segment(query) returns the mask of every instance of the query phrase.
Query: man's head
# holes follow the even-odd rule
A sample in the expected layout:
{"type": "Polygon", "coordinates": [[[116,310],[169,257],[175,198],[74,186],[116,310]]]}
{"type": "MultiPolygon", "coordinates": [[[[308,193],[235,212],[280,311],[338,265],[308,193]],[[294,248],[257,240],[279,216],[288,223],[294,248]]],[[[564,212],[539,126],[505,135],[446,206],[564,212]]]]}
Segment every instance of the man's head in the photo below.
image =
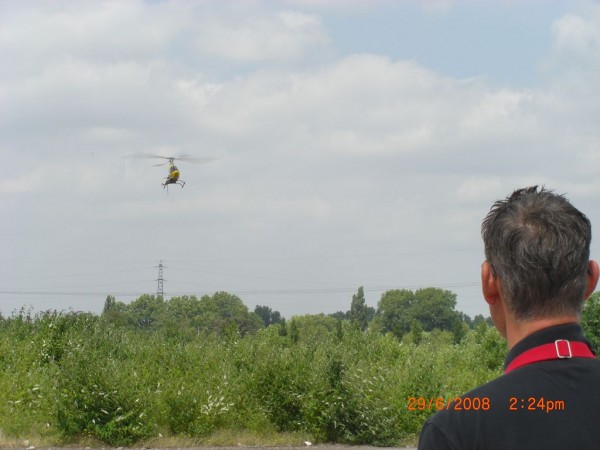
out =
{"type": "Polygon", "coordinates": [[[579,315],[585,297],[591,237],[591,226],[589,220],[563,197],[545,189],[535,186],[517,190],[506,199],[495,203],[482,223],[482,233],[485,249],[485,255],[494,277],[498,279],[504,300],[515,321],[579,315]]]}

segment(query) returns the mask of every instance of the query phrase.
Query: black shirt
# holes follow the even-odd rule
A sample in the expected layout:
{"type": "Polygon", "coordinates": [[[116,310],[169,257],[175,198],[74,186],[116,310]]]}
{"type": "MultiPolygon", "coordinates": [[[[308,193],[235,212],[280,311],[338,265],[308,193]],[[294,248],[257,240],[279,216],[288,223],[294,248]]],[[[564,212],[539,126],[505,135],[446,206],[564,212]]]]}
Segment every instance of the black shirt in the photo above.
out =
{"type": "MultiPolygon", "coordinates": [[[[427,420],[421,432],[419,443],[419,450],[470,449],[502,450],[523,449],[600,449],[600,360],[587,358],[572,358],[539,362],[520,367],[465,394],[462,398],[471,398],[461,406],[471,406],[471,410],[446,410],[440,411],[427,420]]],[[[589,343],[584,337],[580,326],[573,323],[546,328],[533,333],[517,343],[510,351],[505,360],[505,367],[518,355],[531,348],[563,339],[589,343]]]]}

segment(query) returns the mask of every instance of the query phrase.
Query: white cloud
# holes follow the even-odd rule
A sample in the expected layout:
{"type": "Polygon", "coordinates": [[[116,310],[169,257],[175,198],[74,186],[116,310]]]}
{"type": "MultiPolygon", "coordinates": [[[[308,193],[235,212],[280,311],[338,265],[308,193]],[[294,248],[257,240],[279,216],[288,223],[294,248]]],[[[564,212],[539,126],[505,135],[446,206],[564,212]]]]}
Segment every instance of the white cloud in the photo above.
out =
{"type": "Polygon", "coordinates": [[[476,129],[501,127],[508,122],[513,125],[516,120],[523,117],[523,111],[527,111],[527,104],[533,100],[533,96],[531,92],[526,91],[520,92],[515,90],[501,89],[500,90],[484,93],[475,107],[472,111],[468,113],[463,121],[463,125],[469,129],[476,129]]]}
{"type": "Polygon", "coordinates": [[[46,163],[43,167],[39,167],[31,170],[24,174],[10,177],[0,181],[0,194],[5,195],[11,195],[19,193],[28,193],[46,189],[56,184],[56,180],[60,177],[66,175],[66,170],[61,171],[59,166],[52,164],[46,163]]]}
{"type": "Polygon", "coordinates": [[[334,11],[343,12],[362,13],[390,3],[390,0],[330,0],[326,1],[318,0],[284,0],[285,3],[295,8],[301,8],[320,11],[334,11]]]}
{"type": "MultiPolygon", "coordinates": [[[[335,59],[325,23],[306,2],[300,12],[288,1],[285,11],[262,2],[220,3],[172,2],[150,5],[139,2],[43,4],[44,8],[17,7],[0,18],[0,57],[12,63],[0,69],[2,158],[14,164],[0,184],[2,208],[27,210],[27,234],[13,216],[3,223],[8,247],[20,245],[20,239],[35,237],[27,254],[54,255],[77,244],[100,259],[133,257],[199,260],[226,255],[230,258],[308,255],[308,263],[264,267],[285,280],[300,272],[307,279],[342,280],[346,283],[405,285],[427,282],[427,272],[445,273],[456,281],[468,281],[469,262],[455,265],[450,257],[429,258],[426,252],[472,249],[479,244],[479,223],[493,200],[506,196],[515,187],[541,183],[589,200],[597,194],[598,141],[597,120],[600,114],[596,79],[589,75],[587,59],[593,60],[598,22],[593,16],[569,16],[557,22],[555,56],[574,63],[571,71],[556,71],[545,84],[528,87],[499,86],[489,79],[454,79],[415,63],[379,55],[357,54],[335,59]],[[180,165],[186,189],[160,190],[165,168],[154,168],[145,160],[124,160],[120,157],[139,151],[150,153],[173,152],[222,157],[213,164],[202,166],[180,165]],[[350,254],[377,255],[367,260],[343,259],[335,270],[319,258],[350,254]],[[378,256],[395,252],[401,256],[383,261],[378,256]],[[66,224],[73,224],[75,232],[65,236],[66,224]]],[[[252,289],[232,276],[230,290],[252,289]]]]}
{"type": "Polygon", "coordinates": [[[584,17],[574,14],[568,14],[564,16],[555,23],[552,28],[555,35],[555,49],[561,54],[566,55],[570,58],[576,58],[581,62],[585,64],[597,64],[600,60],[600,5],[590,9],[588,17],[584,17]]]}
{"type": "Polygon", "coordinates": [[[175,4],[169,7],[158,5],[149,8],[142,2],[130,1],[128,2],[43,2],[16,4],[6,9],[0,22],[2,24],[0,52],[4,61],[12,61],[11,66],[7,67],[3,72],[29,76],[48,65],[71,59],[114,62],[151,60],[168,49],[168,45],[187,24],[188,19],[184,11],[175,4]]]}
{"type": "Polygon", "coordinates": [[[566,81],[575,85],[582,77],[587,76],[597,79],[597,72],[600,68],[600,5],[591,3],[584,6],[577,12],[566,14],[554,22],[551,28],[554,37],[552,52],[543,62],[541,66],[545,71],[554,74],[558,73],[563,77],[567,77],[566,81]]]}
{"type": "Polygon", "coordinates": [[[322,52],[330,42],[318,16],[289,11],[255,13],[248,16],[239,17],[232,23],[230,17],[213,16],[209,18],[201,18],[201,24],[197,30],[196,47],[200,54],[213,56],[246,62],[279,61],[279,62],[303,60],[313,52],[322,52]]]}

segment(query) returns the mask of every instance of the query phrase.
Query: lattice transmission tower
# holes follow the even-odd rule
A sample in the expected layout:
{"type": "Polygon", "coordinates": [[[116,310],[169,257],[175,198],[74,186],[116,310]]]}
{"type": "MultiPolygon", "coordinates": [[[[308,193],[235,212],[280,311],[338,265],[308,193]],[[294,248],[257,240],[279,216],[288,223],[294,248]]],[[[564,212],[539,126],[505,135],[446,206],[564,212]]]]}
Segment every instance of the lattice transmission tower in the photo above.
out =
{"type": "Polygon", "coordinates": [[[163,275],[163,266],[162,259],[159,263],[158,270],[159,268],[157,283],[158,281],[157,288],[157,297],[164,298],[164,293],[163,286],[164,282],[163,275]]]}

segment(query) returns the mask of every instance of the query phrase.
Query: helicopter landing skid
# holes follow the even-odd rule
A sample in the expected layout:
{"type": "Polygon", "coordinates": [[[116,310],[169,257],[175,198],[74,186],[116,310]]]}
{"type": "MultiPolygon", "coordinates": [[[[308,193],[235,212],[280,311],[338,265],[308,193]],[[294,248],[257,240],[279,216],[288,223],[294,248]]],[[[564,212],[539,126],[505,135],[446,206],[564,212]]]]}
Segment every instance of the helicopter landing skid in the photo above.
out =
{"type": "Polygon", "coordinates": [[[181,180],[180,180],[176,182],[164,183],[162,184],[163,188],[163,189],[167,187],[168,187],[169,184],[176,184],[181,186],[179,187],[183,188],[185,185],[185,181],[181,180]]]}

